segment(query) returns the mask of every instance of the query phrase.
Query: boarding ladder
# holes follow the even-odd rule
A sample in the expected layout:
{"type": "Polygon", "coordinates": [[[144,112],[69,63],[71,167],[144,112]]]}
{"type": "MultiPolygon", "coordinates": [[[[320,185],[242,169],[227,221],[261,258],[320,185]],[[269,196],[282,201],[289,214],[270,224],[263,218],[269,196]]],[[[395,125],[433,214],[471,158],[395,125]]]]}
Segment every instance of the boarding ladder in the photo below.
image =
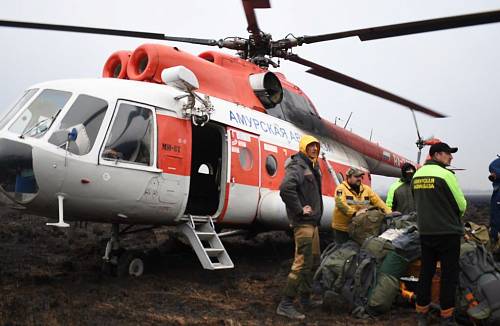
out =
{"type": "Polygon", "coordinates": [[[187,221],[177,227],[187,238],[198,257],[199,260],[203,267],[203,268],[211,270],[233,268],[234,265],[215,230],[213,221],[211,216],[195,216],[188,214],[182,219],[187,221]]]}

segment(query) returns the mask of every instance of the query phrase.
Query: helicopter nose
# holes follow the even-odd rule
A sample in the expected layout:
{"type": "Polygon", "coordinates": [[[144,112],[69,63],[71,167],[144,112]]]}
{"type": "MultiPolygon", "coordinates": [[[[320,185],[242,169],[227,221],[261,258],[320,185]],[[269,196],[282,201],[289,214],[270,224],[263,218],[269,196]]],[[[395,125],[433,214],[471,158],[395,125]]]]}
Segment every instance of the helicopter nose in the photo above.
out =
{"type": "Polygon", "coordinates": [[[36,196],[38,192],[38,185],[35,178],[33,170],[32,147],[28,145],[7,139],[0,139],[0,186],[2,191],[10,198],[21,204],[25,204],[36,196]]]}

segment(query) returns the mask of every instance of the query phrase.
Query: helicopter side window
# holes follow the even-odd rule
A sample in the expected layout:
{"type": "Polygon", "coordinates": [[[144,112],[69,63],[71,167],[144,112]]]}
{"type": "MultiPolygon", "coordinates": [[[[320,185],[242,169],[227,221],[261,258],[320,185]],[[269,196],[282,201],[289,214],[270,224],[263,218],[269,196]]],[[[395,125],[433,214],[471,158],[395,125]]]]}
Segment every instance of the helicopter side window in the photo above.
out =
{"type": "Polygon", "coordinates": [[[39,89],[31,89],[26,91],[23,95],[10,110],[0,121],[0,130],[5,127],[5,126],[22,107],[33,97],[38,90],[39,89]]]}
{"type": "Polygon", "coordinates": [[[153,161],[152,155],[153,131],[154,125],[153,112],[149,109],[130,104],[120,104],[118,112],[116,115],[111,131],[102,155],[103,159],[147,165],[151,165],[153,161]]]}
{"type": "Polygon", "coordinates": [[[72,94],[71,92],[47,89],[42,91],[38,97],[29,105],[10,127],[9,131],[19,134],[23,136],[35,137],[40,138],[49,129],[59,113],[68,101],[72,94]]]}
{"type": "Polygon", "coordinates": [[[64,146],[67,141],[68,133],[75,129],[77,132],[77,137],[75,141],[68,144],[68,151],[77,155],[84,155],[89,153],[94,144],[101,126],[104,116],[108,107],[108,103],[102,99],[83,94],[78,96],[61,122],[57,130],[49,137],[49,142],[57,146],[64,146]]]}
{"type": "Polygon", "coordinates": [[[277,169],[278,165],[277,160],[274,155],[268,155],[266,159],[266,162],[265,167],[267,172],[269,176],[273,177],[276,176],[277,172],[277,169]]]}

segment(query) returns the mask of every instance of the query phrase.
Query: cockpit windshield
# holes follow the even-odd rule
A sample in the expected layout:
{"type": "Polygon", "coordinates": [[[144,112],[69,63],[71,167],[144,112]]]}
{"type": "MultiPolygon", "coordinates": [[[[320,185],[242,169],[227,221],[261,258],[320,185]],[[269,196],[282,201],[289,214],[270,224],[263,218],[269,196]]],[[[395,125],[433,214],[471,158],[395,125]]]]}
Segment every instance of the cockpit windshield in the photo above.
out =
{"type": "Polygon", "coordinates": [[[58,126],[53,127],[54,131],[50,137],[48,142],[60,147],[65,146],[68,140],[68,133],[75,129],[77,135],[75,141],[68,143],[68,150],[72,153],[78,155],[84,155],[89,153],[92,149],[102,124],[103,119],[108,107],[108,103],[104,100],[99,98],[83,94],[81,94],[76,99],[58,126]]]}
{"type": "Polygon", "coordinates": [[[48,130],[59,113],[68,101],[72,95],[70,92],[47,89],[42,91],[38,97],[28,106],[10,127],[9,131],[18,134],[23,137],[25,136],[34,137],[41,137],[48,130]]]}
{"type": "Polygon", "coordinates": [[[26,91],[23,95],[9,111],[4,115],[0,121],[0,130],[4,128],[5,126],[12,118],[35,94],[38,90],[39,89],[31,89],[26,91]]]}

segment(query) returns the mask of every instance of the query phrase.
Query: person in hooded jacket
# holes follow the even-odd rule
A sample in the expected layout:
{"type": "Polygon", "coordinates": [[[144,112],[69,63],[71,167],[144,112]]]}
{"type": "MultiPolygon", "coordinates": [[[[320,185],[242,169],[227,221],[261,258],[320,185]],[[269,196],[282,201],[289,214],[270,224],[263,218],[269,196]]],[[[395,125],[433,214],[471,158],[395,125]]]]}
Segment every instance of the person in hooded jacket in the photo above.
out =
{"type": "Polygon", "coordinates": [[[305,135],[300,139],[299,152],[293,155],[287,162],[285,176],[280,186],[280,195],[286,206],[287,215],[293,230],[295,245],[295,255],[293,264],[287,278],[287,283],[283,292],[283,297],[276,310],[277,314],[293,319],[304,319],[305,315],[295,309],[294,302],[295,298],[299,297],[300,304],[306,310],[318,306],[318,302],[311,302],[313,273],[320,260],[320,246],[318,228],[323,211],[323,206],[321,186],[321,173],[319,167],[318,157],[320,149],[320,142],[312,136],[305,135]]]}
{"type": "Polygon", "coordinates": [[[404,163],[401,168],[402,177],[390,186],[388,193],[387,192],[386,205],[394,212],[399,212],[404,215],[416,211],[411,186],[411,182],[412,178],[416,171],[415,166],[410,163],[404,163]]]}
{"type": "Polygon", "coordinates": [[[493,243],[497,244],[498,240],[498,232],[500,232],[500,157],[491,162],[489,166],[489,170],[490,174],[488,178],[492,182],[493,188],[493,192],[491,197],[490,216],[490,232],[493,243]]]}

